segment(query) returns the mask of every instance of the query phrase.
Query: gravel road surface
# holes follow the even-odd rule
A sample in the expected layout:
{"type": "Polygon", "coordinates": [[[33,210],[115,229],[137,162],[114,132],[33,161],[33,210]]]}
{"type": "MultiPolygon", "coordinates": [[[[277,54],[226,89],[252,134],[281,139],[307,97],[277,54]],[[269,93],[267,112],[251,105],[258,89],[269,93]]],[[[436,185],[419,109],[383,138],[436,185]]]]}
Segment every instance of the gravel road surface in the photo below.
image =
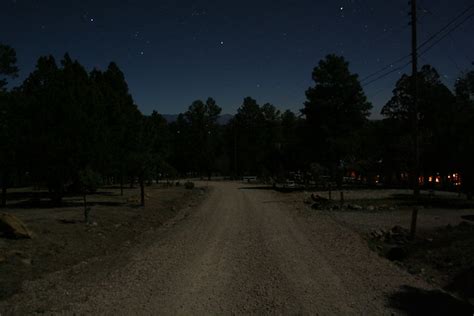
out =
{"type": "Polygon", "coordinates": [[[379,315],[399,313],[388,305],[388,297],[403,286],[430,288],[422,280],[405,272],[368,249],[367,243],[356,233],[342,226],[328,217],[315,215],[309,219],[298,214],[292,205],[279,202],[279,193],[242,184],[227,182],[210,182],[211,191],[206,201],[179,220],[171,223],[145,248],[135,252],[127,263],[110,272],[107,276],[76,293],[89,293],[86,298],[70,293],[72,298],[63,311],[86,314],[174,314],[188,315],[217,314],[317,314],[321,315],[352,314],[379,315]]]}

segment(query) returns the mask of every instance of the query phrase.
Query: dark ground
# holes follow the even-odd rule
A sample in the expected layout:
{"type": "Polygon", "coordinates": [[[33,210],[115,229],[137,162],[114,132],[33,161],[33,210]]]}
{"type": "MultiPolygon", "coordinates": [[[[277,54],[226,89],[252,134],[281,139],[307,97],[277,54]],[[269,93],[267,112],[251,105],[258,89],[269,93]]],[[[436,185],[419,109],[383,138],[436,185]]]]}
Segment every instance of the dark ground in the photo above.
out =
{"type": "Polygon", "coordinates": [[[409,191],[397,190],[363,190],[346,192],[351,198],[347,200],[344,207],[340,209],[336,199],[323,211],[328,213],[336,219],[360,232],[367,237],[369,247],[376,251],[382,256],[394,262],[411,274],[421,276],[427,281],[467,301],[474,302],[474,201],[467,200],[465,196],[447,192],[423,193],[418,201],[414,200],[412,195],[409,191]],[[409,232],[412,210],[415,205],[419,208],[416,239],[412,240],[409,232]],[[332,204],[335,208],[330,210],[332,204]]]}
{"type": "Polygon", "coordinates": [[[146,188],[146,208],[138,206],[139,188],[126,188],[122,198],[118,188],[114,187],[101,188],[99,193],[87,197],[92,209],[90,215],[91,224],[84,224],[82,197],[78,196],[66,197],[61,207],[53,207],[46,198],[32,208],[31,201],[32,193],[24,189],[17,189],[10,193],[8,208],[1,211],[16,215],[34,232],[34,238],[18,240],[0,238],[0,300],[4,300],[16,293],[22,291],[22,283],[26,280],[34,280],[47,274],[66,269],[85,262],[95,257],[101,262],[100,258],[120,253],[122,249],[133,247],[138,239],[142,238],[145,233],[159,227],[167,220],[175,216],[179,209],[190,204],[195,204],[202,190],[189,191],[181,187],[163,187],[156,185],[146,188]]]}
{"type": "Polygon", "coordinates": [[[182,188],[148,188],[147,209],[137,207],[139,189],[127,190],[125,197],[119,197],[117,188],[110,188],[90,199],[94,205],[91,215],[97,226],[88,226],[83,223],[80,197],[70,197],[63,208],[29,208],[20,203],[10,211],[22,218],[37,235],[33,240],[13,241],[0,239],[0,248],[8,259],[0,265],[1,286],[6,288],[0,306],[4,311],[60,313],[66,310],[88,312],[133,311],[170,313],[197,311],[258,311],[263,313],[280,312],[353,312],[373,314],[444,315],[472,315],[474,308],[469,302],[469,282],[472,278],[473,250],[473,225],[469,223],[474,212],[473,205],[459,197],[441,193],[425,202],[419,216],[419,229],[416,241],[409,241],[407,235],[413,203],[405,192],[398,190],[363,190],[346,192],[346,208],[315,210],[305,203],[305,192],[281,193],[253,186],[215,182],[209,196],[206,190],[187,191],[182,188]],[[392,262],[386,258],[386,249],[401,245],[403,256],[392,262]],[[382,231],[381,237],[374,238],[373,230],[382,231]]]}

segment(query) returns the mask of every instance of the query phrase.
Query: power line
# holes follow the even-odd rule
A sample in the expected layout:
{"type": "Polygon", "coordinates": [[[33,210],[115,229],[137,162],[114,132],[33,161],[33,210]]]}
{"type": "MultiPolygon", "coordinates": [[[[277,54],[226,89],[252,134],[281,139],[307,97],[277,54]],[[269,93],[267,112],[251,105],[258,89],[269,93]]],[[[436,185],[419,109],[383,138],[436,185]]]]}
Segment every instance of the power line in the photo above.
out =
{"type": "MultiPolygon", "coordinates": [[[[384,40],[389,37],[398,34],[402,31],[409,27],[409,25],[405,23],[395,27],[387,28],[387,31],[380,32],[380,34],[374,37],[375,39],[371,41],[372,44],[376,43],[380,41],[384,40]]],[[[410,56],[405,56],[405,57],[393,62],[393,63],[388,65],[382,69],[379,70],[361,79],[361,81],[364,81],[382,72],[387,69],[392,67],[392,64],[396,63],[410,56]]]]}
{"type": "MultiPolygon", "coordinates": [[[[420,49],[426,45],[439,35],[439,34],[443,32],[458,20],[470,10],[473,8],[474,8],[474,5],[472,5],[470,6],[464,10],[458,15],[439,30],[433,34],[426,40],[418,46],[418,49],[420,49]]],[[[469,15],[468,18],[470,17],[469,15]]]]}
{"type": "Polygon", "coordinates": [[[379,74],[390,68],[391,68],[396,64],[410,57],[411,55],[412,54],[408,54],[398,59],[387,65],[375,72],[365,77],[360,80],[362,82],[379,74]]]}
{"type": "Polygon", "coordinates": [[[474,13],[468,16],[463,20],[452,28],[445,34],[436,41],[431,45],[420,53],[420,56],[424,55],[426,53],[432,48],[436,45],[453,32],[474,16],[474,13]]]}
{"type": "MultiPolygon", "coordinates": [[[[363,83],[363,87],[383,78],[396,71],[404,68],[410,64],[410,62],[394,69],[377,77],[376,78],[365,83],[363,82],[385,71],[390,68],[392,68],[394,64],[397,64],[412,56],[408,54],[394,61],[380,69],[376,71],[361,79],[360,82],[363,83]]],[[[463,10],[463,11],[430,37],[417,47],[419,49],[426,45],[447,29],[474,7],[474,4],[463,10]]],[[[453,32],[473,16],[474,14],[471,14],[459,23],[452,27],[449,31],[427,48],[420,53],[419,56],[423,55],[447,36],[453,32]]]]}
{"type": "Polygon", "coordinates": [[[384,78],[389,75],[395,72],[403,69],[409,65],[411,64],[411,60],[403,65],[393,69],[392,70],[381,75],[363,84],[362,83],[362,87],[365,87],[379,80],[384,78]]]}
{"type": "MultiPolygon", "coordinates": [[[[467,56],[463,50],[460,50],[456,48],[456,44],[454,39],[452,35],[452,33],[448,33],[448,35],[451,40],[452,47],[460,54],[464,57],[469,64],[471,64],[472,59],[467,56]]],[[[449,59],[458,70],[459,72],[463,71],[459,65],[453,57],[449,52],[445,52],[447,56],[449,59]]],[[[432,16],[437,18],[438,21],[441,21],[440,17],[438,13],[426,8],[426,5],[422,5],[422,9],[427,12],[432,16]]],[[[463,12],[467,12],[469,10],[469,6],[468,8],[463,12]]],[[[462,13],[458,16],[462,16],[463,14],[462,13]]]]}

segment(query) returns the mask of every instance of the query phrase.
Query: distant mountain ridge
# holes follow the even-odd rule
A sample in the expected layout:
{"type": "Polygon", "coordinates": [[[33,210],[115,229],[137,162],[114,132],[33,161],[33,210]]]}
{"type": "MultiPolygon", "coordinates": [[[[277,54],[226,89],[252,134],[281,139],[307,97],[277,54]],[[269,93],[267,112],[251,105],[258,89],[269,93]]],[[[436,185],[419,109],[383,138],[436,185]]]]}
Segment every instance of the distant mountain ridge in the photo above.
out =
{"type": "MultiPolygon", "coordinates": [[[[221,125],[225,125],[229,123],[229,122],[233,117],[233,115],[229,114],[224,114],[218,117],[218,124],[221,125]]],[[[161,114],[165,120],[169,123],[175,122],[177,120],[178,114],[161,114]]]]}

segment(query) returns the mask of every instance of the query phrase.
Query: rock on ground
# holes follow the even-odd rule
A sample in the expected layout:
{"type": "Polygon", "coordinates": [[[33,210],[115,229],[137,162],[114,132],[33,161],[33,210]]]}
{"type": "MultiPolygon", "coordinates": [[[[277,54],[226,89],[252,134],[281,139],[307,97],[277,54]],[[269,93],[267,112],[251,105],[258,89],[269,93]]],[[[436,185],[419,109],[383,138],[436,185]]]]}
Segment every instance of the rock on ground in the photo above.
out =
{"type": "Polygon", "coordinates": [[[32,238],[33,236],[32,232],[28,229],[26,225],[17,217],[11,214],[5,213],[0,213],[0,234],[8,238],[14,238],[18,239],[25,238],[32,238]]]}

